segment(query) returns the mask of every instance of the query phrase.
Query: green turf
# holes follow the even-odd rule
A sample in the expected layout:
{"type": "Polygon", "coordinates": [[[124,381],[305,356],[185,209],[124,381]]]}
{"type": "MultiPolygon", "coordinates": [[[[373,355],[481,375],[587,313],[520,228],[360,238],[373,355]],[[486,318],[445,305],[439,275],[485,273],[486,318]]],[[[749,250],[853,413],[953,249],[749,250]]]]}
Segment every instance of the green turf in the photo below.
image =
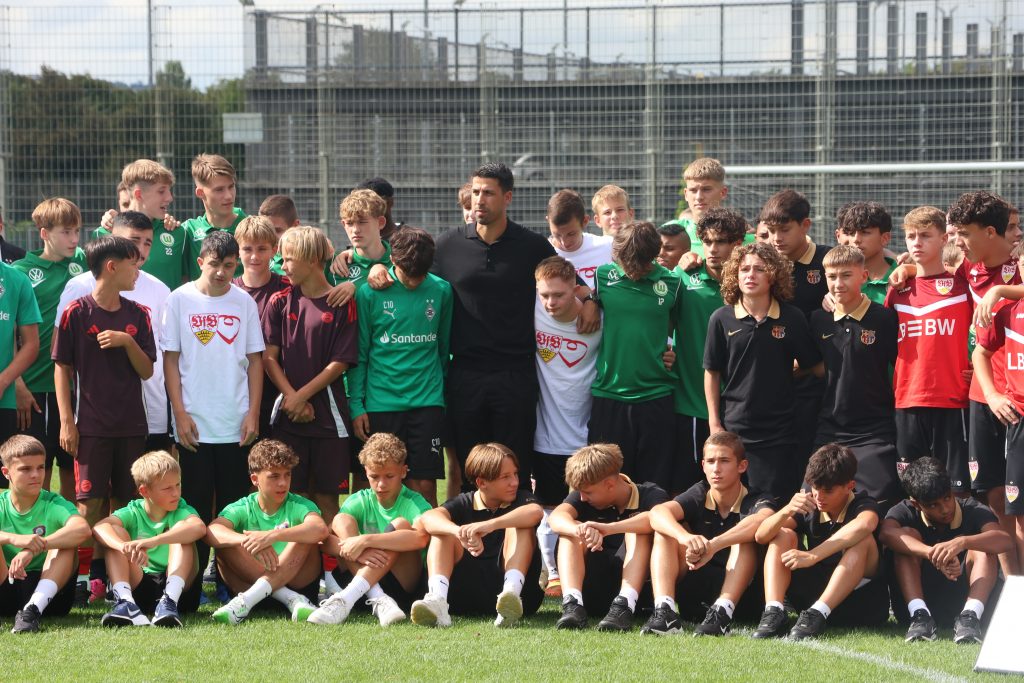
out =
{"type": "MultiPolygon", "coordinates": [[[[904,644],[899,627],[867,631],[832,631],[810,644],[753,641],[745,628],[717,640],[683,635],[666,637],[640,636],[639,625],[629,634],[555,631],[557,603],[547,599],[539,613],[513,629],[497,630],[488,619],[454,617],[454,626],[446,630],[419,628],[407,622],[383,630],[369,614],[354,614],[345,625],[330,627],[291,623],[283,613],[256,613],[240,626],[222,626],[211,621],[212,605],[203,606],[199,614],[186,617],[184,629],[174,631],[155,628],[105,629],[98,622],[105,607],[95,605],[64,618],[43,619],[45,633],[19,636],[0,635],[7,680],[53,680],[58,677],[78,681],[138,680],[147,681],[209,680],[228,681],[427,680],[492,680],[553,681],[576,680],[831,681],[1007,680],[993,675],[977,675],[971,671],[980,646],[954,646],[947,631],[937,643],[904,644]]],[[[6,631],[10,620],[0,622],[6,631]]]]}

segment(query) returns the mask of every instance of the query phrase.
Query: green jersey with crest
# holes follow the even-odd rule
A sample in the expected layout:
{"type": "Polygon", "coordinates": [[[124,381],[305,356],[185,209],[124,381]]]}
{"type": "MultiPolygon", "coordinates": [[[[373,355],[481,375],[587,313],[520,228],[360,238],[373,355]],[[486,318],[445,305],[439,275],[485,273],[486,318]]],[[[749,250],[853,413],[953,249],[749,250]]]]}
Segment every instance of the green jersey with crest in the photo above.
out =
{"type": "MultiPolygon", "coordinates": [[[[32,507],[24,513],[19,512],[10,500],[10,491],[0,492],[0,531],[20,535],[29,535],[48,536],[63,528],[69,518],[78,514],[76,507],[58,494],[41,489],[38,499],[32,507]]],[[[40,553],[33,558],[26,568],[27,571],[41,571],[45,562],[47,553],[40,553]]],[[[22,550],[13,545],[4,544],[2,549],[7,565],[22,550]]]]}
{"type": "MultiPolygon", "coordinates": [[[[209,231],[217,229],[210,224],[205,213],[194,218],[186,220],[179,228],[186,230],[183,239],[183,262],[190,282],[199,278],[200,270],[196,260],[200,254],[203,241],[209,231]]],[[[238,207],[233,209],[235,218],[231,225],[223,229],[233,235],[238,225],[247,215],[238,207]]],[[[243,270],[240,258],[234,277],[240,276],[243,270]]],[[[172,291],[179,285],[170,286],[172,291]]]]}

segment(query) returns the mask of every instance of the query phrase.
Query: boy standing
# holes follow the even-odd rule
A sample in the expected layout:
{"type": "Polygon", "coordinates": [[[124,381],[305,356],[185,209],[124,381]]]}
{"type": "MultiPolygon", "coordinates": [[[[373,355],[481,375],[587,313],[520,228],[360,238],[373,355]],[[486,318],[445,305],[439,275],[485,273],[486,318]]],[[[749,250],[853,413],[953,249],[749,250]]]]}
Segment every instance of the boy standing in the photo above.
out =
{"type": "MultiPolygon", "coordinates": [[[[270,222],[278,240],[289,228],[300,226],[295,202],[287,195],[277,194],[269,196],[261,203],[258,213],[259,217],[265,218],[270,222]]],[[[269,270],[273,273],[280,276],[284,275],[282,256],[279,251],[275,251],[269,265],[269,270]]],[[[236,230],[236,237],[241,245],[241,241],[236,230]]],[[[243,256],[243,267],[245,266],[243,256]]]]}
{"type": "Polygon", "coordinates": [[[590,218],[586,215],[582,198],[576,190],[564,189],[555,193],[548,202],[546,217],[550,232],[549,241],[554,248],[557,254],[573,264],[579,277],[583,279],[588,287],[593,288],[596,271],[598,266],[611,262],[612,237],[594,235],[585,231],[590,218]]]}
{"type": "MultiPolygon", "coordinates": [[[[245,214],[241,209],[234,206],[236,195],[236,176],[234,167],[224,158],[218,155],[200,154],[193,159],[191,171],[195,186],[195,196],[203,203],[204,211],[202,215],[185,221],[181,227],[186,231],[185,238],[184,258],[187,280],[192,281],[199,279],[201,269],[197,262],[205,239],[209,232],[217,229],[226,231],[232,235],[245,214]]],[[[235,275],[241,275],[240,265],[235,275]]]]}
{"type": "Polygon", "coordinates": [[[673,225],[681,227],[687,234],[691,245],[689,250],[702,259],[706,256],[697,231],[698,224],[707,211],[719,208],[728,194],[728,188],[725,184],[725,169],[719,160],[708,157],[695,159],[683,171],[684,190],[683,194],[688,207],[679,215],[677,220],[667,222],[663,227],[673,225]]]}
{"type": "MultiPolygon", "coordinates": [[[[39,339],[39,324],[41,317],[31,284],[23,273],[0,260],[0,368],[0,423],[0,443],[14,435],[21,426],[17,417],[16,386],[22,375],[35,361],[40,350],[39,339]]],[[[0,479],[0,488],[4,485],[6,480],[0,479]]]]}
{"type": "Polygon", "coordinates": [[[634,220],[634,210],[631,206],[629,197],[625,190],[615,185],[605,185],[596,192],[592,199],[592,209],[595,223],[601,228],[603,235],[613,237],[620,229],[634,220]]]}
{"type": "Polygon", "coordinates": [[[837,222],[836,235],[837,243],[858,248],[864,256],[864,267],[867,272],[867,279],[861,287],[861,291],[874,303],[883,305],[888,288],[888,278],[897,266],[896,260],[888,257],[885,252],[891,238],[892,222],[890,214],[882,204],[875,202],[852,202],[841,207],[837,213],[837,222]]]}
{"type": "Polygon", "coordinates": [[[40,614],[49,607],[50,614],[65,615],[71,610],[75,592],[76,548],[89,537],[89,526],[71,503],[59,495],[42,489],[46,459],[43,446],[37,439],[26,435],[16,435],[0,446],[3,474],[10,482],[10,489],[0,493],[0,542],[3,552],[0,562],[0,614],[16,616],[12,633],[39,631],[40,614]]]}
{"type": "Polygon", "coordinates": [[[671,271],[676,270],[683,256],[690,252],[691,240],[683,227],[675,224],[665,224],[657,228],[661,243],[661,248],[656,260],[658,264],[671,271]]]}

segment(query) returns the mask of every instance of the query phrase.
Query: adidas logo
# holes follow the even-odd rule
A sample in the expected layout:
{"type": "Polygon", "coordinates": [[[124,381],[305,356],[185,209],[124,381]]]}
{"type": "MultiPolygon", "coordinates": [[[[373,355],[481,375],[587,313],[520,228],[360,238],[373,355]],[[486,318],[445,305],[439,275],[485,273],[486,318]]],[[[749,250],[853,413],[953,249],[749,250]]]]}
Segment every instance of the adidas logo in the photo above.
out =
{"type": "Polygon", "coordinates": [[[88,328],[86,332],[90,335],[97,335],[101,332],[100,331],[97,326],[94,324],[88,328]]]}

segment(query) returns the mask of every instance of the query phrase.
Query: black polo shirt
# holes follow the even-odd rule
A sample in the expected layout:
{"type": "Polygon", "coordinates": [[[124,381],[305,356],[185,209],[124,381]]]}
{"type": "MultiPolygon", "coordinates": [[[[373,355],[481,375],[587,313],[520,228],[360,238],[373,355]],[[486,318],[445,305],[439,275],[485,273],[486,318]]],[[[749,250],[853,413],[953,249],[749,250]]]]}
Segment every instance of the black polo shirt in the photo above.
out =
{"type": "Polygon", "coordinates": [[[864,445],[869,443],[894,442],[896,433],[894,418],[895,401],[889,368],[895,365],[897,353],[898,317],[895,311],[875,303],[863,295],[862,302],[855,310],[845,315],[818,310],[811,314],[811,332],[824,361],[826,372],[826,384],[818,428],[818,442],[837,440],[848,445],[864,445]]]}
{"type": "MultiPolygon", "coordinates": [[[[524,505],[538,502],[532,492],[519,489],[515,501],[492,510],[485,506],[479,491],[462,493],[454,498],[447,500],[442,506],[449,514],[452,522],[460,526],[492,520],[524,505]]],[[[484,551],[481,557],[495,557],[501,553],[504,537],[503,533],[494,532],[483,537],[484,551]]]]}
{"type": "Polygon", "coordinates": [[[854,520],[861,512],[868,511],[879,513],[879,508],[877,503],[873,498],[863,491],[850,492],[846,505],[841,512],[834,518],[822,511],[815,510],[810,513],[793,516],[796,526],[795,530],[800,539],[801,547],[807,550],[813,549],[830,538],[848,523],[854,520]]]}
{"type": "Polygon", "coordinates": [[[682,521],[693,534],[698,534],[710,539],[720,535],[736,526],[741,520],[763,509],[776,510],[775,499],[770,495],[750,491],[745,487],[741,486],[740,494],[727,515],[723,517],[719,512],[715,494],[707,481],[700,481],[672,500],[682,507],[684,515],[682,521]]]}
{"type": "Polygon", "coordinates": [[[828,250],[811,242],[802,256],[793,263],[794,297],[790,303],[798,308],[809,318],[812,313],[822,309],[822,301],[828,291],[823,263],[823,259],[828,250]]]}
{"type": "Polygon", "coordinates": [[[773,446],[794,443],[793,413],[795,396],[793,374],[794,359],[802,369],[809,369],[820,361],[820,355],[810,335],[807,320],[798,308],[774,300],[764,321],[758,322],[739,304],[721,307],[711,315],[705,347],[704,369],[721,372],[723,421],[726,429],[738,434],[746,445],[773,446]]]}
{"type": "MultiPolygon", "coordinates": [[[[588,502],[583,501],[578,491],[572,491],[563,502],[575,508],[578,522],[586,522],[611,523],[621,521],[651,510],[654,506],[669,501],[667,493],[655,484],[648,482],[636,484],[625,475],[619,474],[631,487],[630,498],[621,512],[615,505],[602,509],[597,509],[588,502]]],[[[622,545],[624,535],[618,534],[604,538],[603,548],[613,553],[622,545]]]]}
{"type": "MultiPolygon", "coordinates": [[[[886,519],[893,519],[902,526],[916,530],[921,536],[923,543],[931,546],[963,536],[972,536],[981,533],[984,526],[998,521],[994,513],[986,506],[970,498],[956,500],[957,506],[953,521],[946,527],[940,527],[926,520],[924,513],[915,508],[910,500],[904,500],[892,507],[886,515],[886,519]]],[[[962,562],[966,551],[959,556],[962,562]]]]}
{"type": "Polygon", "coordinates": [[[491,245],[483,241],[472,224],[449,230],[438,237],[432,272],[450,283],[454,294],[451,334],[451,352],[457,364],[482,370],[521,370],[533,373],[533,356],[536,350],[534,311],[536,297],[535,270],[540,261],[556,253],[547,239],[509,220],[502,236],[491,245]]]}
{"type": "Polygon", "coordinates": [[[11,264],[26,257],[26,251],[20,247],[5,240],[0,235],[0,260],[4,263],[11,264]]]}

